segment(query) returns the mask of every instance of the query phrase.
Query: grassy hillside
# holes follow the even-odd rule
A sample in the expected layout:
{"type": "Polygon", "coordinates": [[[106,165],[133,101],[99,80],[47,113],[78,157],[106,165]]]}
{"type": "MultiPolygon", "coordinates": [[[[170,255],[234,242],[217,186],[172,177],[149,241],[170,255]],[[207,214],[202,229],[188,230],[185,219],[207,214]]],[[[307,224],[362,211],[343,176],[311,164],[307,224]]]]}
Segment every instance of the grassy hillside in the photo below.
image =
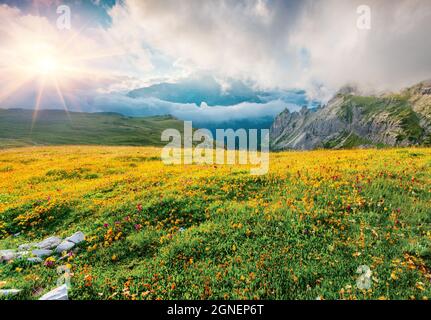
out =
{"type": "Polygon", "coordinates": [[[0,148],[30,145],[104,145],[156,146],[166,144],[161,142],[161,132],[167,128],[174,128],[182,131],[184,123],[170,116],[162,116],[139,118],[132,118],[113,113],[80,113],[72,112],[68,115],[65,111],[53,110],[43,110],[39,112],[33,126],[32,125],[33,111],[17,109],[5,110],[0,108],[0,148]]]}
{"type": "Polygon", "coordinates": [[[166,166],[158,160],[160,149],[135,147],[74,147],[25,148],[0,151],[0,249],[16,248],[19,244],[41,240],[50,235],[68,236],[79,229],[87,235],[86,241],[63,260],[55,262],[49,258],[43,263],[32,265],[22,259],[0,264],[0,286],[4,289],[11,288],[24,289],[16,298],[36,299],[56,286],[58,266],[68,265],[72,272],[70,298],[75,299],[367,299],[424,299],[431,296],[431,149],[421,149],[285,152],[271,154],[269,174],[262,176],[250,176],[248,166],[197,165],[183,166],[166,166]],[[371,270],[369,290],[359,288],[357,282],[366,265],[371,270]]]}

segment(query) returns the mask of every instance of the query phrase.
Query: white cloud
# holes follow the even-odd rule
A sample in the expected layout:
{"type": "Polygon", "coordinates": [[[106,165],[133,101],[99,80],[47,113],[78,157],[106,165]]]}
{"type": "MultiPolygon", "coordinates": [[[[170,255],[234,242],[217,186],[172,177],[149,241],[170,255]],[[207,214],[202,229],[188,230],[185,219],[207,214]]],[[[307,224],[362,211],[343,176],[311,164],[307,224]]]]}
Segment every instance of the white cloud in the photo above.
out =
{"type": "MultiPolygon", "coordinates": [[[[58,47],[69,39],[71,34],[78,33],[67,48],[67,55],[84,58],[76,66],[85,71],[77,78],[64,75],[63,90],[68,101],[74,101],[75,109],[79,107],[91,110],[116,106],[126,108],[147,108],[150,113],[179,112],[186,116],[204,113],[214,117],[247,114],[258,116],[273,108],[277,110],[279,104],[254,104],[233,106],[227,113],[225,107],[199,108],[193,105],[175,105],[154,101],[134,100],[117,94],[152,82],[156,79],[173,79],[196,72],[209,72],[223,84],[226,78],[253,80],[258,88],[306,88],[310,96],[327,99],[340,87],[348,83],[356,83],[365,88],[376,90],[385,89],[396,89],[431,77],[431,43],[428,38],[431,27],[431,5],[429,0],[369,0],[372,14],[372,30],[357,30],[357,6],[368,3],[363,0],[291,0],[239,0],[235,1],[169,0],[125,0],[125,5],[116,4],[109,12],[113,23],[108,27],[91,27],[81,30],[76,25],[70,34],[58,31],[53,22],[43,17],[23,13],[19,9],[0,5],[0,81],[4,85],[0,92],[0,98],[17,78],[8,68],[21,64],[19,47],[34,42],[46,42],[58,47]]],[[[32,106],[38,83],[31,81],[2,103],[2,106],[32,106]]],[[[52,86],[43,101],[45,105],[55,106],[59,103],[52,86]]]]}
{"type": "Polygon", "coordinates": [[[329,96],[341,86],[354,82],[366,88],[379,89],[396,89],[431,77],[431,43],[428,39],[431,28],[431,5],[428,0],[377,0],[368,2],[372,13],[372,29],[368,31],[357,29],[357,7],[368,3],[363,0],[337,0],[271,1],[258,0],[242,1],[210,1],[188,0],[179,3],[173,0],[160,1],[154,0],[141,1],[127,0],[127,4],[133,13],[135,21],[139,21],[143,37],[152,45],[192,69],[206,69],[223,76],[252,79],[261,87],[305,87],[312,93],[329,96]],[[304,52],[309,55],[304,60],[304,52]]]}
{"type": "Polygon", "coordinates": [[[180,2],[173,0],[160,1],[154,0],[145,1],[129,0],[126,3],[137,20],[141,20],[142,35],[151,45],[175,59],[180,61],[182,66],[187,66],[191,69],[208,70],[221,75],[243,79],[251,79],[255,81],[262,87],[285,86],[285,79],[293,79],[296,66],[295,55],[286,44],[290,26],[295,19],[295,14],[299,6],[295,4],[287,4],[281,1],[267,1],[263,0],[249,1],[209,1],[189,0],[180,2]]]}
{"type": "Polygon", "coordinates": [[[302,81],[305,87],[309,86],[316,80],[327,88],[335,89],[350,83],[357,84],[367,90],[396,90],[431,77],[431,43],[428,39],[431,28],[431,3],[426,0],[375,0],[368,3],[371,9],[371,30],[361,30],[357,28],[356,22],[359,15],[355,12],[358,6],[367,3],[362,0],[343,1],[337,0],[327,0],[307,4],[291,40],[291,46],[306,48],[310,55],[310,64],[307,72],[301,75],[302,81]]]}
{"type": "Polygon", "coordinates": [[[231,106],[213,106],[209,107],[204,105],[198,106],[195,104],[173,103],[152,98],[132,98],[119,94],[112,94],[110,95],[99,95],[94,97],[89,101],[83,102],[83,104],[87,103],[86,109],[95,112],[109,111],[122,113],[127,115],[138,116],[148,116],[164,114],[170,114],[180,119],[198,122],[219,122],[235,120],[246,120],[259,119],[263,117],[273,117],[288,107],[291,111],[298,110],[298,106],[284,102],[280,100],[273,100],[266,103],[252,103],[246,102],[231,106]]]}

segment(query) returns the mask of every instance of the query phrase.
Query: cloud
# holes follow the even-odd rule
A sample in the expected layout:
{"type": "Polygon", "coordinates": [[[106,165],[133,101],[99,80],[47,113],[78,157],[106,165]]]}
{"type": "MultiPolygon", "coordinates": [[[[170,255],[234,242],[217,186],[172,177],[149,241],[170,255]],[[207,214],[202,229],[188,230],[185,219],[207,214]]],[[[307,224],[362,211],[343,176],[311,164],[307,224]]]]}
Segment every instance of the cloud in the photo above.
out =
{"type": "Polygon", "coordinates": [[[291,103],[287,103],[280,99],[274,100],[264,103],[255,103],[245,102],[230,106],[213,106],[209,107],[204,104],[198,106],[192,103],[174,103],[152,98],[132,98],[119,94],[111,94],[109,95],[100,95],[92,98],[91,100],[83,101],[83,104],[87,103],[86,109],[95,112],[103,112],[101,111],[116,112],[131,116],[146,116],[170,114],[180,119],[203,123],[209,123],[224,122],[242,120],[256,120],[267,117],[273,117],[288,107],[291,111],[295,111],[299,109],[298,105],[291,103]]]}
{"type": "Polygon", "coordinates": [[[176,0],[159,1],[155,0],[142,1],[134,0],[128,0],[126,3],[135,20],[140,22],[143,37],[149,44],[176,60],[177,65],[190,70],[207,70],[225,77],[231,77],[239,79],[250,79],[254,81],[262,88],[267,88],[277,86],[285,86],[285,79],[294,79],[297,66],[297,52],[285,45],[297,16],[297,12],[301,6],[300,1],[268,1],[262,0],[250,1],[246,0],[234,1],[208,1],[190,0],[182,1],[180,5],[176,0]]]}
{"type": "MultiPolygon", "coordinates": [[[[367,0],[236,0],[186,0],[179,2],[175,0],[125,0],[105,9],[103,15],[109,17],[110,24],[74,25],[72,31],[60,32],[55,26],[55,20],[11,6],[0,5],[0,82],[4,85],[0,92],[1,107],[34,107],[39,82],[36,78],[22,85],[11,95],[18,76],[7,68],[27,63],[25,59],[34,57],[34,50],[28,54],[28,47],[35,43],[50,43],[56,50],[69,42],[64,59],[68,62],[73,56],[81,59],[73,67],[80,70],[79,77],[64,73],[60,80],[66,102],[75,110],[127,110],[131,114],[141,112],[149,114],[173,113],[182,117],[236,118],[248,115],[257,117],[275,113],[288,104],[277,97],[262,104],[242,104],[226,107],[201,108],[195,105],[174,104],[154,99],[130,99],[122,93],[158,81],[173,81],[201,72],[210,74],[223,84],[228,84],[227,79],[245,80],[261,90],[274,90],[292,88],[305,88],[310,98],[328,99],[340,87],[350,83],[356,84],[368,90],[395,90],[431,77],[431,43],[428,39],[431,28],[431,5],[429,0],[373,0],[368,3],[371,9],[372,30],[359,30],[356,24],[358,17],[357,6],[367,4],[367,0]]],[[[42,106],[50,108],[62,106],[53,84],[45,89],[42,106]]],[[[85,17],[77,8],[85,9],[84,2],[70,2],[73,14],[85,17]]]]}
{"type": "Polygon", "coordinates": [[[350,83],[357,84],[368,91],[389,90],[396,90],[431,77],[431,42],[427,40],[431,29],[431,3],[426,0],[375,0],[368,3],[371,10],[371,30],[358,29],[356,23],[359,16],[356,10],[361,5],[368,4],[362,0],[343,1],[337,0],[326,0],[324,1],[309,2],[303,10],[296,29],[290,40],[292,46],[305,48],[309,55],[309,65],[306,72],[301,74],[303,86],[310,88],[312,84],[317,82],[327,88],[336,89],[350,83]]]}
{"type": "Polygon", "coordinates": [[[254,80],[259,86],[267,88],[280,87],[305,87],[311,94],[329,97],[340,87],[349,83],[356,83],[363,87],[378,90],[399,88],[431,77],[431,42],[427,40],[431,29],[431,5],[428,0],[378,0],[372,1],[354,0],[350,1],[338,0],[270,1],[259,0],[251,1],[208,1],[190,0],[182,1],[180,5],[174,0],[159,1],[155,0],[140,1],[128,0],[127,4],[137,21],[141,21],[142,34],[151,45],[174,58],[186,69],[206,69],[225,76],[254,80]],[[365,4],[371,6],[372,30],[357,29],[358,7],[365,4]]]}
{"type": "Polygon", "coordinates": [[[70,30],[61,30],[56,27],[56,23],[47,17],[26,13],[18,8],[0,4],[0,66],[1,70],[0,81],[13,87],[13,82],[20,82],[20,78],[28,76],[32,79],[17,87],[32,89],[30,84],[35,84],[37,79],[45,76],[41,70],[36,70],[39,60],[55,60],[59,68],[56,72],[55,77],[62,84],[63,90],[70,94],[85,88],[89,93],[94,91],[103,92],[126,90],[144,85],[145,74],[151,73],[153,66],[148,49],[141,45],[142,41],[137,30],[129,28],[128,15],[127,11],[122,6],[115,6],[110,12],[116,23],[107,29],[100,26],[94,27],[76,26],[70,30]]]}

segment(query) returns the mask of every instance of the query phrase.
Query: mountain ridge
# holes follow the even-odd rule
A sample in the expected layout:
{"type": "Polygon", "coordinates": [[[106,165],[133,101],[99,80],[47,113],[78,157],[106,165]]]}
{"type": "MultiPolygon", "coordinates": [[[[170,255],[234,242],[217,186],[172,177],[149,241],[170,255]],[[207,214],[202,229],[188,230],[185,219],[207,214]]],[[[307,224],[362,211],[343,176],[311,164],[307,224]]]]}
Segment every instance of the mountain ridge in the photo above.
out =
{"type": "Polygon", "coordinates": [[[379,96],[359,95],[355,89],[342,88],[325,106],[311,110],[304,107],[298,112],[291,112],[286,109],[275,118],[270,130],[271,149],[276,150],[296,149],[305,150],[323,148],[334,149],[358,147],[399,146],[427,145],[431,143],[431,81],[425,81],[396,93],[387,93],[379,96]]]}

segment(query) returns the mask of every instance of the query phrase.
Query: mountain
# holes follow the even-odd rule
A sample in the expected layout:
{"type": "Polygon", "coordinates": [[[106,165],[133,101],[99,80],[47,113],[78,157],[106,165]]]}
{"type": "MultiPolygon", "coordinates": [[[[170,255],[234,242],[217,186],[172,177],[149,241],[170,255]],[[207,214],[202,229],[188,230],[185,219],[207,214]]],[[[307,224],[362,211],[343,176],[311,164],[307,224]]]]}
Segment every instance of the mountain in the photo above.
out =
{"type": "Polygon", "coordinates": [[[128,96],[134,98],[156,98],[160,100],[176,103],[193,103],[200,106],[203,101],[209,106],[226,106],[233,105],[244,102],[253,102],[258,103],[262,102],[258,92],[256,92],[249,86],[240,81],[228,81],[226,89],[211,76],[195,76],[180,81],[176,83],[159,83],[146,87],[133,90],[128,93],[128,96]]]}
{"type": "Polygon", "coordinates": [[[88,113],[72,112],[68,113],[58,110],[40,110],[33,124],[33,111],[20,109],[0,109],[0,148],[31,145],[100,145],[161,146],[167,143],[161,141],[161,132],[168,128],[173,128],[183,132],[183,122],[171,116],[137,117],[127,117],[117,113],[88,113]]]}
{"type": "Polygon", "coordinates": [[[378,96],[371,96],[361,95],[354,87],[346,87],[339,91],[325,106],[313,109],[303,108],[298,112],[290,112],[286,110],[277,116],[272,125],[270,131],[271,148],[275,150],[294,149],[306,150],[318,148],[329,148],[333,149],[359,147],[380,146],[396,146],[427,145],[431,144],[431,81],[424,81],[412,87],[403,90],[397,93],[390,93],[378,96]]]}

